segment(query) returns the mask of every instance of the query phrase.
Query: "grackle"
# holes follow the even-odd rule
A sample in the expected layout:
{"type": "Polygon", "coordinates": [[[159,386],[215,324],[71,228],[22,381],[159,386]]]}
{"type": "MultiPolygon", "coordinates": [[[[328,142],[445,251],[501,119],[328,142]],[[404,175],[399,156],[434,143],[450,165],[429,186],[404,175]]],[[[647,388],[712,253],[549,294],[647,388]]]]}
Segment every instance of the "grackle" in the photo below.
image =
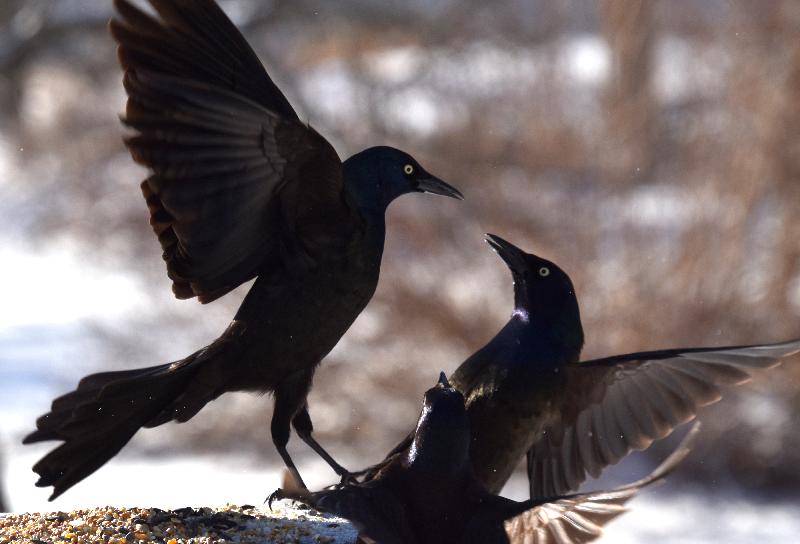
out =
{"type": "Polygon", "coordinates": [[[545,498],[518,502],[489,493],[474,475],[470,463],[470,422],[462,394],[450,386],[443,372],[438,384],[425,393],[423,407],[410,445],[377,473],[374,478],[364,483],[350,482],[314,493],[303,489],[278,489],[270,499],[293,498],[319,510],[347,518],[358,528],[363,539],[384,544],[469,543],[493,544],[508,543],[542,544],[557,542],[564,544],[588,542],[600,536],[603,525],[624,512],[624,504],[644,487],[660,480],[676,467],[688,452],[688,444],[697,432],[696,427],[669,458],[651,474],[638,482],[612,490],[545,498]]]}
{"type": "MultiPolygon", "coordinates": [[[[464,395],[472,432],[471,453],[472,465],[479,480],[490,492],[499,493],[522,457],[526,455],[531,499],[560,495],[577,489],[588,476],[597,477],[604,467],[616,463],[632,451],[645,449],[655,440],[667,436],[677,426],[694,418],[699,408],[720,400],[720,386],[746,383],[751,370],[776,366],[781,358],[800,352],[800,339],[775,344],[673,349],[628,354],[578,362],[584,339],[575,289],[569,277],[555,263],[525,252],[499,237],[489,234],[486,240],[510,268],[514,283],[514,308],[509,321],[489,343],[464,361],[451,376],[452,385],[464,395]]],[[[405,450],[414,439],[411,434],[379,464],[364,471],[366,481],[375,476],[376,471],[405,450]]]]}
{"type": "Polygon", "coordinates": [[[371,147],[342,162],[329,142],[299,118],[269,76],[242,35],[213,0],[149,0],[157,15],[148,15],[126,0],[115,0],[118,16],[109,25],[116,42],[128,98],[124,123],[135,132],[125,141],[133,158],[152,172],[140,186],[149,208],[151,225],[159,239],[175,296],[209,303],[256,276],[232,323],[216,341],[180,361],[147,368],[90,375],[82,379],[75,390],[53,401],[51,411],[37,420],[37,429],[24,442],[64,441],[35,465],[40,487],[53,486],[51,500],[102,466],[128,442],[139,428],[189,420],[210,401],[231,390],[274,394],[271,439],[296,480],[302,481],[286,449],[291,427],[344,479],[349,474],[315,441],[306,400],[315,370],[367,304],[376,289],[385,237],[385,209],[395,198],[406,193],[426,192],[462,199],[461,192],[427,172],[412,156],[390,147],[371,147]]]}

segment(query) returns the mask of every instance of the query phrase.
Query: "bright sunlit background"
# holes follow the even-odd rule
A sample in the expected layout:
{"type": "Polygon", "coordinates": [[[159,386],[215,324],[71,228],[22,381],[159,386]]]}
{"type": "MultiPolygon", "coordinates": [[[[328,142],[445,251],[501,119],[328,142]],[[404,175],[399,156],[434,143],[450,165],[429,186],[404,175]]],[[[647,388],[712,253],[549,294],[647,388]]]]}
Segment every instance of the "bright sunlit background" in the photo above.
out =
{"type": "MultiPolygon", "coordinates": [[[[491,231],[563,266],[576,284],[587,337],[586,358],[644,349],[777,341],[800,335],[800,3],[793,0],[529,1],[230,0],[222,2],[301,115],[332,141],[343,158],[369,145],[390,144],[410,151],[431,171],[463,190],[466,202],[408,195],[392,205],[380,286],[374,300],[318,371],[310,406],[320,442],[351,469],[376,461],[413,425],[423,390],[490,339],[511,312],[511,275],[481,239],[491,231]]],[[[121,142],[124,99],[114,46],[106,31],[112,3],[85,0],[6,0],[0,4],[0,255],[0,450],[3,496],[11,511],[38,511],[100,504],[174,506],[260,501],[277,486],[280,463],[267,434],[272,405],[268,399],[228,394],[192,421],[140,433],[118,457],[51,505],[29,468],[51,445],[23,447],[19,443],[54,396],[72,389],[83,374],[177,360],[217,337],[235,311],[244,289],[208,306],[174,300],[138,184],[146,173],[131,161],[121,142]]],[[[800,531],[797,509],[800,497],[800,359],[796,357],[703,410],[701,442],[669,484],[632,502],[633,511],[612,525],[608,542],[791,542],[800,531]]],[[[637,480],[668,452],[673,440],[624,461],[592,488],[637,480]]],[[[335,476],[295,438],[289,445],[309,483],[323,486],[335,476]]],[[[505,490],[510,497],[526,496],[522,472],[505,490]]]]}

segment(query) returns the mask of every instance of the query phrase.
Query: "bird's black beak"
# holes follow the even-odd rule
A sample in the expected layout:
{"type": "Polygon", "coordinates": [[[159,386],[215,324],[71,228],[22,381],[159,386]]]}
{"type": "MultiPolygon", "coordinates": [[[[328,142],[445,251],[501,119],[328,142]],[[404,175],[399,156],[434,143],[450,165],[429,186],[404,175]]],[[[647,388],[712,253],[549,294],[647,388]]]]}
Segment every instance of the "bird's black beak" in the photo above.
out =
{"type": "Polygon", "coordinates": [[[527,266],[526,256],[525,252],[497,235],[490,234],[486,234],[486,241],[504,261],[513,273],[523,272],[527,266]]]}
{"type": "Polygon", "coordinates": [[[442,371],[440,374],[438,384],[445,388],[451,388],[450,384],[445,373],[442,371]]]}
{"type": "Polygon", "coordinates": [[[424,178],[418,180],[416,190],[422,192],[436,194],[453,198],[460,200],[464,200],[464,196],[459,190],[445,182],[431,175],[430,177],[424,178]]]}

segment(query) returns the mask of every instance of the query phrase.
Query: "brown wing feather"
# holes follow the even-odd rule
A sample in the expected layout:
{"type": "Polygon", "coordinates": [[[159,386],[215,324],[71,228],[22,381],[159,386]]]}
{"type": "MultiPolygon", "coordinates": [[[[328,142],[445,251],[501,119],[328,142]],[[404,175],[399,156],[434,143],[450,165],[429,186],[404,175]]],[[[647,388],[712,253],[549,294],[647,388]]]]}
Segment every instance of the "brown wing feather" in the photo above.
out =
{"type": "Polygon", "coordinates": [[[627,511],[626,503],[633,498],[643,489],[661,481],[678,466],[689,453],[691,445],[699,431],[700,424],[696,423],[672,454],[646,477],[631,484],[608,491],[589,492],[553,499],[541,504],[506,522],[505,529],[510,544],[580,544],[593,541],[601,536],[605,525],[627,511]]]}
{"type": "Polygon", "coordinates": [[[577,489],[588,476],[597,477],[606,466],[617,462],[632,451],[647,448],[652,441],[665,437],[677,426],[694,418],[699,408],[720,400],[720,386],[739,384],[749,380],[751,370],[776,366],[780,359],[800,351],[800,339],[777,344],[637,353],[575,364],[567,367],[567,394],[563,397],[558,419],[554,421],[528,453],[528,469],[531,497],[537,498],[560,495],[577,489]]]}
{"type": "Polygon", "coordinates": [[[344,199],[341,161],[329,143],[314,130],[300,123],[284,96],[276,88],[243,37],[214,2],[209,0],[151,0],[159,18],[150,17],[124,0],[115,1],[121,19],[112,21],[111,32],[120,45],[119,56],[125,72],[124,83],[129,97],[124,122],[136,131],[126,142],[134,159],[153,172],[141,185],[151,216],[151,224],[159,239],[176,296],[209,302],[263,272],[296,274],[316,264],[325,250],[340,249],[358,224],[358,216],[344,199]]]}
{"type": "Polygon", "coordinates": [[[286,98],[272,81],[255,53],[235,26],[213,0],[149,0],[159,16],[158,20],[141,11],[126,0],[115,0],[115,7],[121,18],[110,21],[111,33],[120,45],[119,56],[123,69],[147,68],[152,71],[208,83],[244,96],[286,119],[298,120],[297,116],[286,98]]]}

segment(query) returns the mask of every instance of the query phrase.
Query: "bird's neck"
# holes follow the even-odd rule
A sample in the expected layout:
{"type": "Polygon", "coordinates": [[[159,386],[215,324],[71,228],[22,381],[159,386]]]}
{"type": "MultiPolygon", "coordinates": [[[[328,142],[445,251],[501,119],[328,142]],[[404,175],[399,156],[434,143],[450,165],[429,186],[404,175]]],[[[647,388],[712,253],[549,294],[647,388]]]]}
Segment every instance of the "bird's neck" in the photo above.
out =
{"type": "Polygon", "coordinates": [[[519,359],[528,362],[535,360],[557,365],[569,362],[575,362],[579,360],[584,341],[582,328],[580,322],[576,322],[567,316],[545,316],[534,312],[524,307],[517,306],[514,310],[509,321],[506,326],[506,333],[513,338],[518,347],[516,351],[519,359]]]}
{"type": "Polygon", "coordinates": [[[468,451],[468,442],[462,451],[455,448],[433,447],[425,446],[415,440],[410,447],[407,459],[407,466],[414,472],[421,474],[432,474],[447,477],[467,472],[469,465],[468,457],[462,453],[468,451]]]}
{"type": "Polygon", "coordinates": [[[444,476],[458,474],[466,471],[469,464],[469,436],[468,423],[464,421],[450,421],[442,419],[426,418],[424,413],[418,424],[413,441],[406,454],[406,463],[411,470],[418,473],[435,474],[444,476]]]}
{"type": "Polygon", "coordinates": [[[346,197],[351,204],[355,207],[370,226],[384,228],[385,224],[385,213],[388,206],[377,187],[377,172],[367,164],[357,161],[347,160],[343,166],[344,186],[346,197]]]}
{"type": "Polygon", "coordinates": [[[349,191],[350,196],[350,200],[363,218],[370,227],[384,229],[385,227],[385,214],[387,207],[373,202],[368,198],[361,195],[356,191],[349,191]]]}
{"type": "Polygon", "coordinates": [[[372,251],[377,251],[377,255],[373,255],[369,258],[377,258],[378,262],[381,260],[385,239],[386,230],[385,217],[385,208],[382,210],[364,204],[364,199],[358,197],[358,193],[352,190],[345,183],[345,198],[349,205],[357,210],[364,221],[364,233],[363,242],[368,253],[372,251]]]}

